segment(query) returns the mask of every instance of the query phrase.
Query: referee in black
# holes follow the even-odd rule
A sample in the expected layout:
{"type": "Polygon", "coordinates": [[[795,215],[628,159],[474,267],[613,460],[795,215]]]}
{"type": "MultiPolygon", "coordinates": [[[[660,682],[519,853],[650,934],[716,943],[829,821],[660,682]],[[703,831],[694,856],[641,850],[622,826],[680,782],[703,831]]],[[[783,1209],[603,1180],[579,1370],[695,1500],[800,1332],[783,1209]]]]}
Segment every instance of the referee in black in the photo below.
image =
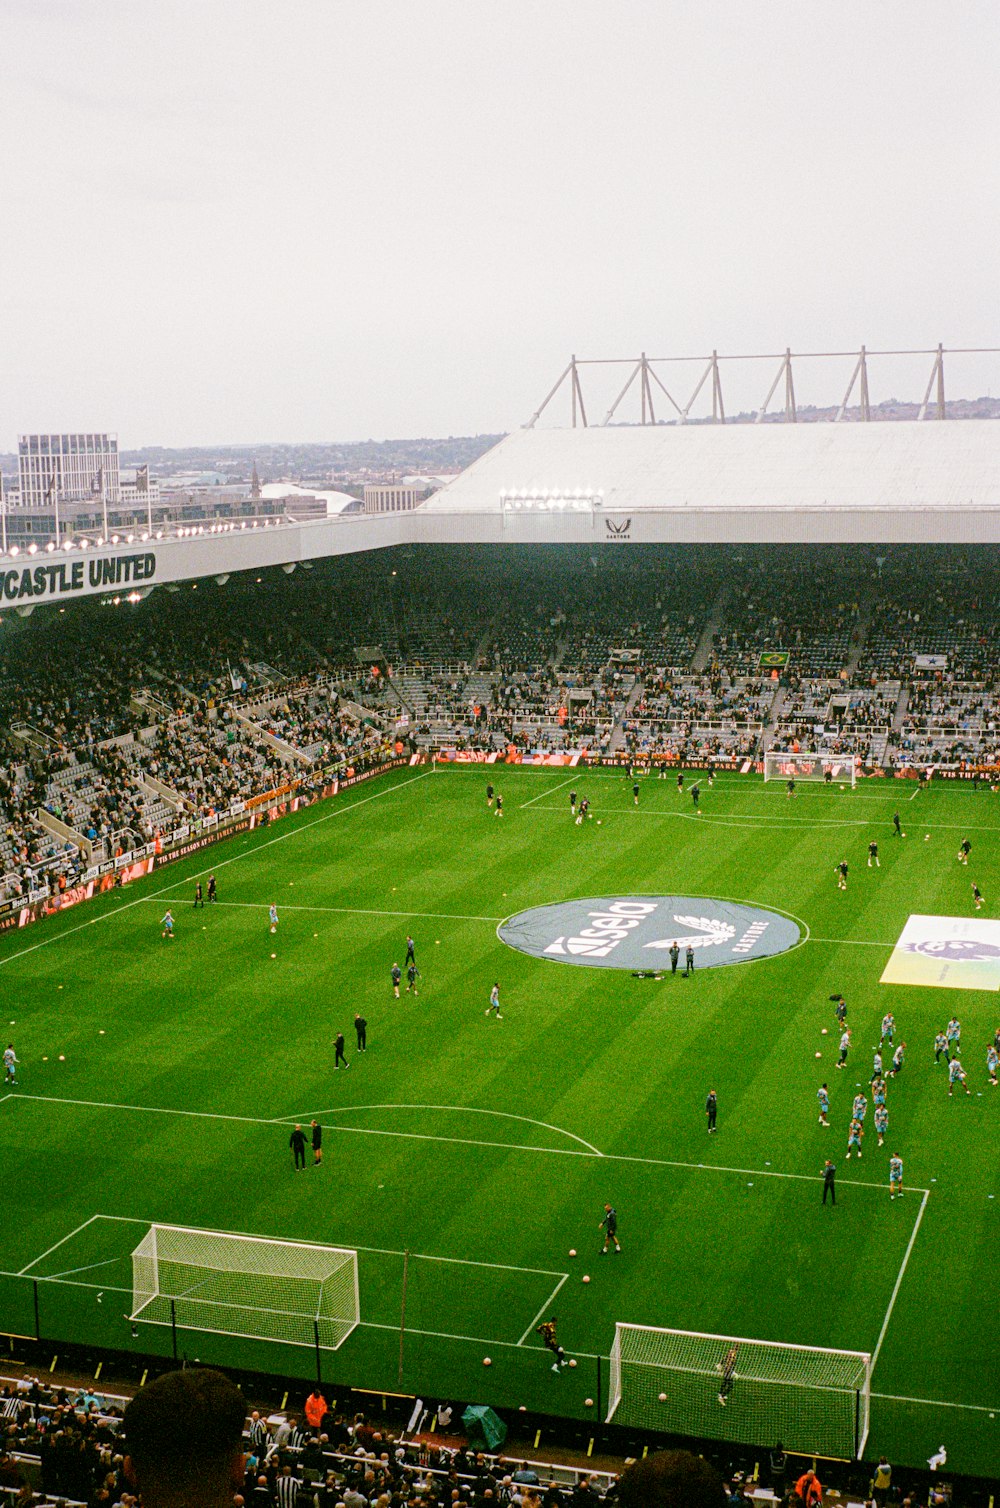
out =
{"type": "Polygon", "coordinates": [[[717,1106],[717,1098],[716,1093],[713,1089],[709,1091],[706,1101],[706,1109],[708,1128],[708,1133],[714,1133],[716,1130],[717,1106]]]}
{"type": "Polygon", "coordinates": [[[823,1171],[823,1194],[822,1203],[826,1205],[828,1192],[834,1207],[836,1205],[835,1182],[836,1167],[831,1160],[827,1159],[823,1171]]]}

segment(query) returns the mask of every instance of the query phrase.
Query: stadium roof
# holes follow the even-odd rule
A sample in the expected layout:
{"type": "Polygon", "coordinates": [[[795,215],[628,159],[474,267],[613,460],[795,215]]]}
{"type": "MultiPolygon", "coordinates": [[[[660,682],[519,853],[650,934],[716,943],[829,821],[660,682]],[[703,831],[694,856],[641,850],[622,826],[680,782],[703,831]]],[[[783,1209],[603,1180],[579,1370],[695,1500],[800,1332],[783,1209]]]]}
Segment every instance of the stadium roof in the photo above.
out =
{"type": "MultiPolygon", "coordinates": [[[[804,528],[772,536],[811,538],[805,515],[909,515],[924,509],[936,516],[936,531],[919,537],[950,539],[949,525],[971,512],[1000,517],[1000,423],[990,420],[751,425],[747,423],[516,430],[430,499],[421,511],[433,513],[496,513],[520,505],[553,512],[572,508],[577,491],[607,513],[704,515],[721,512],[759,516],[767,535],[766,517],[783,512],[795,514],[804,528]]],[[[992,529],[985,537],[1000,538],[992,529]]]]}

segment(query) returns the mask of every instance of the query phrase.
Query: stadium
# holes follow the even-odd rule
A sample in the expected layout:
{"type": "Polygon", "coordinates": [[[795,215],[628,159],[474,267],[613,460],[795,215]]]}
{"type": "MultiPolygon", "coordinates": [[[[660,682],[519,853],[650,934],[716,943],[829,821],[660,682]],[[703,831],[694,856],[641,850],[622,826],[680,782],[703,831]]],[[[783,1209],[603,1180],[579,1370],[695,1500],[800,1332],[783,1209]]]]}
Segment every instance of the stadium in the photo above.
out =
{"type": "Polygon", "coordinates": [[[7,1220],[0,1243],[0,1332],[36,1367],[72,1353],[131,1380],[168,1361],[211,1363],[301,1394],[316,1382],[339,1414],[372,1396],[420,1432],[440,1398],[493,1411],[527,1458],[543,1439],[622,1458],[681,1441],[761,1484],[775,1443],[862,1495],[883,1454],[923,1483],[942,1447],[971,1504],[1000,1471],[990,1299],[997,1238],[1000,756],[997,691],[1000,609],[1000,424],[944,419],[870,423],[535,425],[516,431],[411,513],[65,540],[3,558],[0,964],[9,1048],[0,1118],[7,1220]]]}

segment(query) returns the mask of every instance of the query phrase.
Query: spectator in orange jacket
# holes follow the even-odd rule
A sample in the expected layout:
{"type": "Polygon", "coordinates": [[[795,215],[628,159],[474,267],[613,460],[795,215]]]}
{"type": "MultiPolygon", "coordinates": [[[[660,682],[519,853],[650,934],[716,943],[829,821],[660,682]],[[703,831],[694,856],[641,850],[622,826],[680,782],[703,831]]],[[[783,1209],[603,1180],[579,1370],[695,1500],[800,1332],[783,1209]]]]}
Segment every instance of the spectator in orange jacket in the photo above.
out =
{"type": "Polygon", "coordinates": [[[811,1470],[807,1470],[797,1481],[794,1488],[795,1496],[807,1505],[817,1505],[822,1503],[822,1486],[816,1474],[811,1470]]]}
{"type": "Polygon", "coordinates": [[[327,1402],[317,1386],[306,1400],[304,1410],[307,1421],[314,1431],[319,1431],[323,1419],[328,1411],[327,1402]]]}

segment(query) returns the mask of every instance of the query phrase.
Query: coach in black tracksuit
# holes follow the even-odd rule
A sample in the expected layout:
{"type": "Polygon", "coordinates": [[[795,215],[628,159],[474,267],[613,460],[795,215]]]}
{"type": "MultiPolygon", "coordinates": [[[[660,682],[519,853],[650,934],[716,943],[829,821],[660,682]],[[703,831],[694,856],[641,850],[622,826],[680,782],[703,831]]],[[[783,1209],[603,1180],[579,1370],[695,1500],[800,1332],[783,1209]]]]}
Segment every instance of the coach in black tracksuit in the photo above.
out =
{"type": "Polygon", "coordinates": [[[827,1195],[830,1195],[832,1204],[835,1206],[836,1202],[835,1187],[835,1175],[836,1169],[834,1164],[828,1159],[825,1164],[823,1171],[824,1182],[823,1187],[823,1197],[822,1201],[825,1206],[827,1199],[827,1195]]]}

